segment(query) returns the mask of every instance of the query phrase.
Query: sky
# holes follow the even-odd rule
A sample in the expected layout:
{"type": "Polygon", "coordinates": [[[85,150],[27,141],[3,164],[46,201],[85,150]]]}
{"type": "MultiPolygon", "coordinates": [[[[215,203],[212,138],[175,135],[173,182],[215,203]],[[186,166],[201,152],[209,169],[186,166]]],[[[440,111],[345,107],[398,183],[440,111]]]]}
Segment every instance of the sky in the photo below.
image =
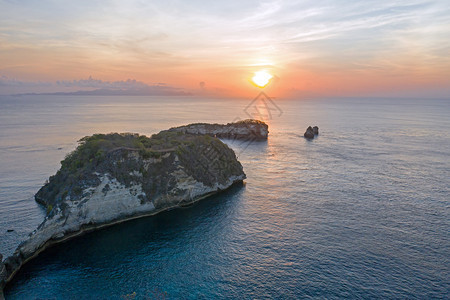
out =
{"type": "Polygon", "coordinates": [[[249,82],[254,73],[264,69],[275,77],[265,90],[273,96],[289,98],[334,97],[450,97],[450,6],[448,0],[442,1],[369,1],[330,0],[302,1],[253,1],[239,0],[217,1],[146,1],[142,0],[112,1],[0,0],[0,94],[39,92],[55,92],[100,89],[155,91],[171,94],[183,93],[201,96],[250,97],[259,89],[249,82]]]}

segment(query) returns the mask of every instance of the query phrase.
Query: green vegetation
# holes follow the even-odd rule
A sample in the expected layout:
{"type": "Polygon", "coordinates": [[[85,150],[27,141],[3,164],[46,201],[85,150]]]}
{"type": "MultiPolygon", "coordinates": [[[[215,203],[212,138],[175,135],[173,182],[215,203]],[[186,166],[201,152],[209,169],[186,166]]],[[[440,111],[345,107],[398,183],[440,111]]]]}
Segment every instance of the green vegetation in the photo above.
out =
{"type": "MultiPolygon", "coordinates": [[[[60,170],[48,180],[35,196],[36,201],[51,208],[48,212],[49,214],[54,207],[63,205],[65,200],[77,201],[88,195],[89,188],[98,186],[100,182],[98,174],[108,174],[126,187],[131,189],[134,184],[140,184],[146,196],[142,196],[141,203],[150,201],[159,195],[163,195],[174,189],[177,183],[172,174],[179,166],[174,162],[177,155],[187,173],[197,180],[207,185],[212,185],[217,182],[223,183],[232,175],[238,175],[242,173],[242,167],[236,159],[234,152],[218,139],[207,135],[194,135],[176,131],[163,131],[149,138],[142,135],[127,133],[96,134],[79,139],[79,146],[62,160],[60,170]]],[[[105,187],[102,192],[106,195],[110,187],[105,187]]]]}
{"type": "MultiPolygon", "coordinates": [[[[265,123],[262,121],[254,119],[244,119],[246,120],[241,120],[234,123],[235,124],[257,124],[267,126],[266,123],[265,123]]],[[[233,123],[228,123],[231,124],[233,123]]]]}
{"type": "Polygon", "coordinates": [[[69,153],[61,163],[61,169],[53,176],[51,176],[42,189],[37,193],[35,197],[37,201],[46,205],[50,203],[54,205],[69,196],[73,200],[81,197],[85,188],[91,186],[98,184],[98,178],[91,174],[100,167],[101,169],[108,156],[114,155],[114,152],[136,150],[146,159],[151,158],[157,158],[161,156],[161,151],[153,151],[153,147],[159,149],[165,146],[160,140],[153,143],[151,139],[145,136],[129,133],[112,133],[110,134],[95,134],[91,136],[87,136],[79,140],[79,145],[73,152],[69,153]]]}
{"type": "Polygon", "coordinates": [[[49,205],[48,205],[46,210],[47,214],[47,215],[51,213],[50,212],[53,210],[53,206],[51,204],[49,205]]]}
{"type": "Polygon", "coordinates": [[[66,171],[75,172],[79,169],[83,169],[90,166],[95,166],[102,162],[108,154],[115,150],[138,150],[144,159],[153,158],[159,158],[165,150],[169,151],[173,148],[182,144],[184,142],[179,139],[183,134],[179,132],[164,132],[153,135],[150,139],[146,136],[130,133],[93,134],[95,135],[85,137],[79,140],[79,145],[76,150],[67,155],[61,163],[61,170],[66,171]]]}
{"type": "Polygon", "coordinates": [[[95,134],[92,136],[85,137],[79,140],[79,145],[76,150],[67,155],[61,163],[61,170],[68,170],[72,172],[76,172],[76,170],[94,164],[96,165],[103,160],[105,156],[108,152],[117,148],[131,148],[144,150],[150,146],[150,139],[147,137],[129,133],[120,134],[116,133],[109,134],[95,134]]]}
{"type": "Polygon", "coordinates": [[[207,135],[196,136],[189,142],[179,146],[176,151],[186,170],[193,178],[207,185],[213,185],[215,182],[224,183],[228,180],[229,176],[242,174],[242,166],[237,160],[234,152],[218,139],[207,135]]]}

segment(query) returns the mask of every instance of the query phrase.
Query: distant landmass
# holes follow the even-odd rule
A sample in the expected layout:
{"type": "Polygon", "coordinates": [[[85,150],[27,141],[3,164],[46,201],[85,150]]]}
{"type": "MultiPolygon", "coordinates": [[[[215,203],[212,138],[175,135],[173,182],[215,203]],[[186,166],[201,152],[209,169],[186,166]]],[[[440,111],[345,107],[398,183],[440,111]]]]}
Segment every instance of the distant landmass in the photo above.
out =
{"type": "Polygon", "coordinates": [[[86,90],[82,90],[71,92],[62,92],[30,93],[14,94],[15,96],[34,95],[69,95],[92,96],[154,96],[191,96],[192,94],[184,91],[181,89],[164,86],[153,86],[140,89],[104,89],[86,90]]]}
{"type": "Polygon", "coordinates": [[[193,95],[180,88],[171,86],[164,83],[154,83],[150,84],[132,79],[116,81],[105,81],[100,79],[96,79],[91,76],[87,79],[71,80],[61,80],[54,82],[28,82],[9,78],[5,76],[0,76],[0,85],[3,95],[21,96],[28,95],[70,95],[93,96],[153,96],[188,96],[193,95]]]}

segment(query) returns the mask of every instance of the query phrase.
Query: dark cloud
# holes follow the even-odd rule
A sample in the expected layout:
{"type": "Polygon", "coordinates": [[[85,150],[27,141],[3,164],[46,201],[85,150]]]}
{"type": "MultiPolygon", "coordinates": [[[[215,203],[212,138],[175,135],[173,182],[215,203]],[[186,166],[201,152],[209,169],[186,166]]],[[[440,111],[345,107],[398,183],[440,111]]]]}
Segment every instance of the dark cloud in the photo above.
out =
{"type": "Polygon", "coordinates": [[[48,82],[41,82],[39,81],[37,82],[23,81],[8,77],[3,75],[4,76],[0,76],[0,86],[5,87],[34,87],[45,86],[47,87],[52,85],[52,83],[48,82]]]}
{"type": "MultiPolygon", "coordinates": [[[[90,76],[88,79],[75,80],[69,81],[58,81],[55,83],[59,86],[69,87],[88,88],[95,88],[116,89],[144,88],[149,86],[148,84],[138,81],[134,79],[130,79],[119,81],[104,81],[100,79],[95,79],[90,76]]],[[[156,86],[166,85],[164,84],[158,83],[154,85],[156,86]]]]}
{"type": "Polygon", "coordinates": [[[95,79],[90,76],[88,79],[84,79],[68,81],[44,82],[21,81],[4,76],[0,76],[0,94],[45,94],[68,95],[189,95],[182,89],[170,86],[164,83],[147,84],[143,82],[134,79],[130,79],[119,81],[104,81],[100,79],[95,79]]]}

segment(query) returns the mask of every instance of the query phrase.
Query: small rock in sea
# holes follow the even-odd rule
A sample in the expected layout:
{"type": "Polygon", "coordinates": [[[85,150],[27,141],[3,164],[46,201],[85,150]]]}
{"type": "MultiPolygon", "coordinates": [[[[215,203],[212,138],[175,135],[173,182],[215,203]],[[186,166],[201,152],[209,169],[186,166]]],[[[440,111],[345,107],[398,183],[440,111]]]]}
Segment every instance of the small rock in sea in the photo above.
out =
{"type": "Polygon", "coordinates": [[[312,139],[314,138],[314,134],[313,129],[311,126],[309,126],[304,134],[304,137],[308,139],[312,139]]]}
{"type": "Polygon", "coordinates": [[[8,229],[7,232],[13,232],[15,230],[11,229],[8,229]]]}
{"type": "Polygon", "coordinates": [[[318,135],[319,134],[319,130],[318,126],[315,126],[314,125],[313,130],[314,135],[318,135]]]}

